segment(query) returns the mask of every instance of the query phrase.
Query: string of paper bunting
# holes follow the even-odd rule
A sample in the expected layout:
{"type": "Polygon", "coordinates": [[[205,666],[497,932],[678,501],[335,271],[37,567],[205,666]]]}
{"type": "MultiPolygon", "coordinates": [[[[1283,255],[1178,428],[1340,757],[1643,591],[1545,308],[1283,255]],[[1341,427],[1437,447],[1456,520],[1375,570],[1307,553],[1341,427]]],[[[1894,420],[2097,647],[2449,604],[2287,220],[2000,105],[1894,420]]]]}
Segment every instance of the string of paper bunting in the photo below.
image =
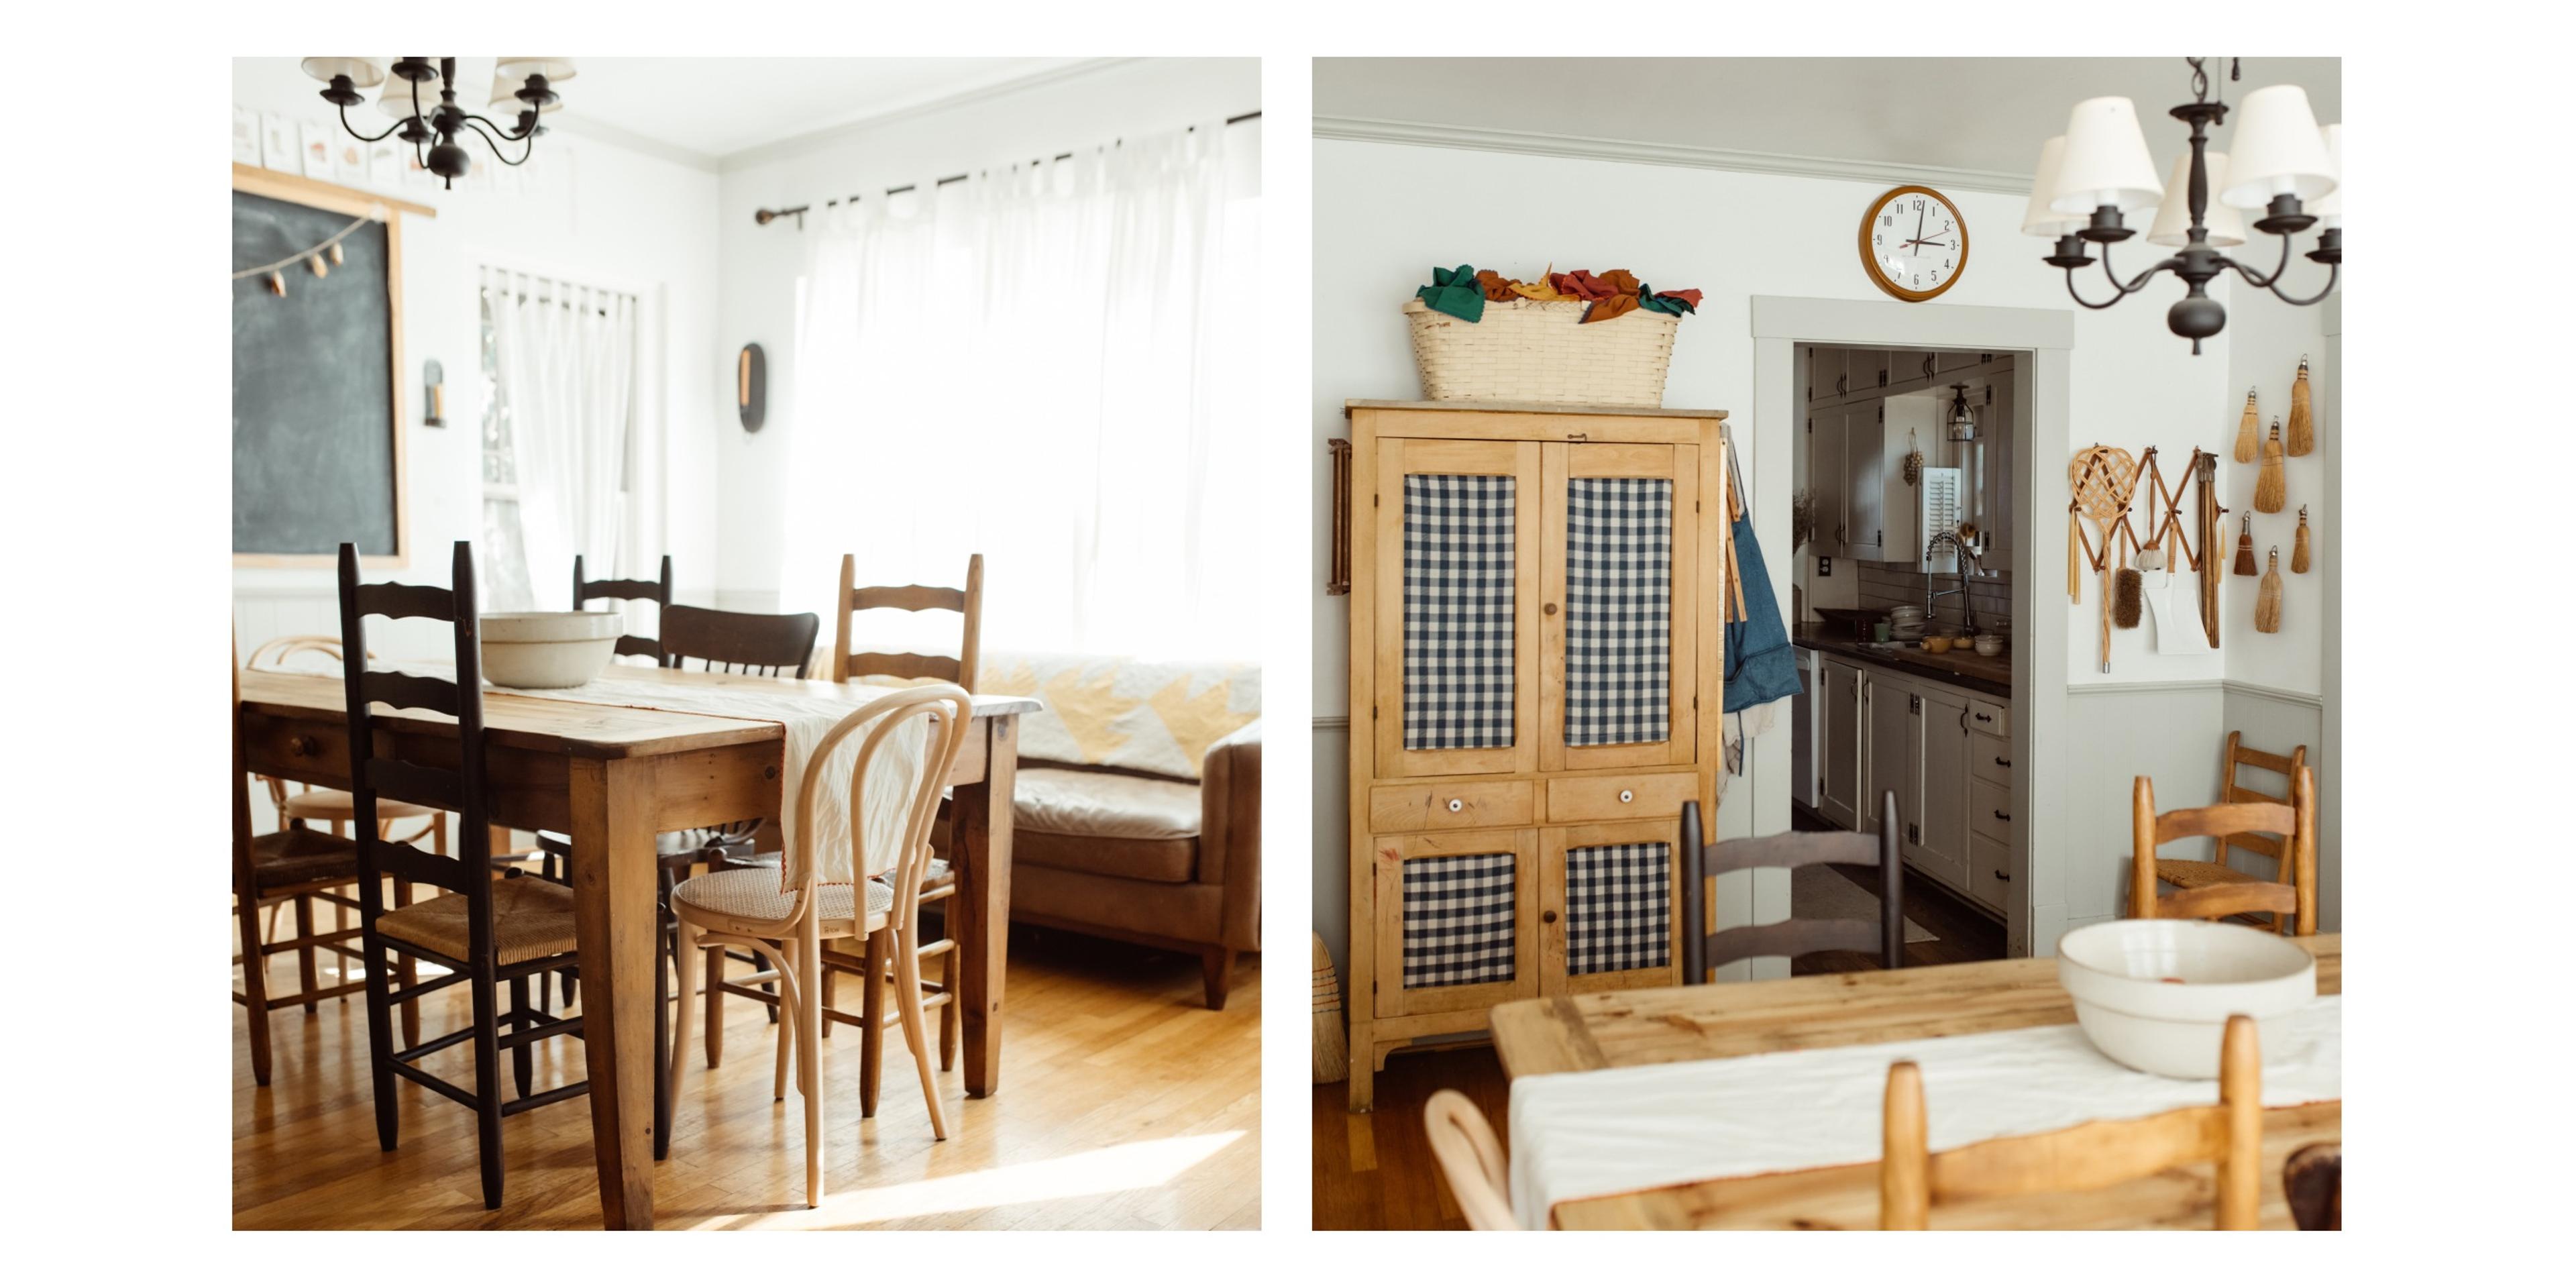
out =
{"type": "Polygon", "coordinates": [[[286,294],[282,269],[300,262],[308,263],[316,277],[327,277],[330,267],[344,263],[344,254],[340,248],[341,242],[368,222],[382,220],[387,213],[381,205],[376,205],[322,242],[268,264],[233,272],[230,279],[235,281],[265,276],[270,293],[280,296],[286,294]]]}

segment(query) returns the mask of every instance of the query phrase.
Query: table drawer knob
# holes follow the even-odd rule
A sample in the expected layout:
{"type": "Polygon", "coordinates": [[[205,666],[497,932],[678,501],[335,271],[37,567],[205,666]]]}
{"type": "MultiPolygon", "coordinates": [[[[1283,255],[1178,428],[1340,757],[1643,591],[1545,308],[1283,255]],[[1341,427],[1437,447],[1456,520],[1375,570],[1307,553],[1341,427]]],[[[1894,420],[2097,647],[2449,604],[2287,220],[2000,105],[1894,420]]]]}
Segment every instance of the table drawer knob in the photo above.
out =
{"type": "Polygon", "coordinates": [[[307,735],[296,735],[289,738],[286,743],[286,748],[289,754],[299,757],[311,757],[320,754],[317,740],[307,735]]]}
{"type": "Polygon", "coordinates": [[[1632,803],[1634,799],[1633,791],[1629,789],[1622,789],[1619,793],[1619,799],[1621,803],[1632,803]]]}
{"type": "Polygon", "coordinates": [[[1454,814],[1462,811],[1464,807],[1462,798],[1452,798],[1447,803],[1447,807],[1448,811],[1454,814]]]}

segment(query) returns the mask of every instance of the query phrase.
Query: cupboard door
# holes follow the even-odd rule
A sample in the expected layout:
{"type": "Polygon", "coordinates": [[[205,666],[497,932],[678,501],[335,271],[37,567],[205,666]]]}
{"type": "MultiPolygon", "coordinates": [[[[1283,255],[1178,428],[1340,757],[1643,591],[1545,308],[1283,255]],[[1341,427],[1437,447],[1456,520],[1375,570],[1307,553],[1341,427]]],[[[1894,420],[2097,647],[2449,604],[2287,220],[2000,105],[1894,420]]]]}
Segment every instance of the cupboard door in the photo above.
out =
{"type": "Polygon", "coordinates": [[[1915,803],[1919,796],[1919,784],[1908,781],[1914,758],[1912,745],[1915,695],[1907,685],[1883,673],[1870,672],[1862,680],[1865,733],[1864,772],[1859,810],[1861,821],[1857,829],[1875,834],[1879,831],[1884,793],[1893,790],[1897,797],[1901,837],[1903,821],[1914,817],[1915,803]]]}
{"type": "Polygon", "coordinates": [[[1531,907],[1538,895],[1538,834],[1529,830],[1496,830],[1374,837],[1377,963],[1374,1013],[1381,1018],[1486,1008],[1539,994],[1540,948],[1531,907]]]}
{"type": "Polygon", "coordinates": [[[1818,777],[1817,811],[1826,819],[1846,829],[1857,828],[1859,821],[1857,803],[1860,797],[1863,730],[1861,711],[1862,672],[1857,666],[1828,658],[1823,661],[1819,744],[1822,763],[1818,777]]]}
{"type": "Polygon", "coordinates": [[[1884,443],[1884,401],[1877,400],[1849,405],[1844,409],[1845,443],[1845,551],[1849,557],[1874,561],[1884,560],[1886,470],[1884,443]]]}
{"type": "Polygon", "coordinates": [[[2012,848],[2011,843],[1972,833],[1970,841],[1968,894],[1973,899],[1994,911],[2008,914],[2015,897],[2012,872],[2012,848]]]}
{"type": "Polygon", "coordinates": [[[1963,697],[1928,687],[1917,694],[1916,745],[1920,797],[1908,806],[1905,831],[1907,857],[1955,889],[1965,892],[1970,889],[1968,808],[1970,735],[1966,729],[1967,703],[1963,697]]]}
{"type": "Polygon", "coordinates": [[[1537,656],[1532,641],[1540,567],[1540,445],[1528,443],[1388,439],[1380,443],[1376,548],[1377,621],[1373,711],[1380,776],[1393,778],[1532,771],[1537,766],[1537,656]]]}
{"type": "Polygon", "coordinates": [[[1809,478],[1815,497],[1815,533],[1808,552],[1814,557],[1844,557],[1846,552],[1848,479],[1845,463],[1844,411],[1839,408],[1819,408],[1808,414],[1809,478]]]}
{"type": "Polygon", "coordinates": [[[1829,403],[1840,399],[1847,391],[1847,353],[1841,349],[1818,348],[1810,350],[1808,396],[1810,403],[1829,403]]]}
{"type": "Polygon", "coordinates": [[[1540,586],[1540,769],[1547,771],[1693,763],[1696,757],[1694,708],[1700,548],[1698,526],[1700,453],[1698,447],[1651,444],[1549,444],[1543,448],[1544,548],[1540,586]]]}
{"type": "Polygon", "coordinates": [[[1541,894],[1542,994],[1663,986],[1678,982],[1678,955],[1674,952],[1675,910],[1679,905],[1677,849],[1678,818],[1548,829],[1541,831],[1541,894]]]}

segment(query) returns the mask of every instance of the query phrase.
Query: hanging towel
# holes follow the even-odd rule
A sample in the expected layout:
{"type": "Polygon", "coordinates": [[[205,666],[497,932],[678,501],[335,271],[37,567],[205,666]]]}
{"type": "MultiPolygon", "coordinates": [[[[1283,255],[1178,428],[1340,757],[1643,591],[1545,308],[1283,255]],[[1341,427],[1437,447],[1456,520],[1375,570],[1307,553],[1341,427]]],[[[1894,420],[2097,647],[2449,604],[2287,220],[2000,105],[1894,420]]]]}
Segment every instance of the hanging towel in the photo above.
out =
{"type": "MultiPolygon", "coordinates": [[[[1726,675],[1723,710],[1728,713],[1742,712],[1802,692],[1792,645],[1778,610],[1769,575],[1753,530],[1753,513],[1749,499],[1741,517],[1732,525],[1731,540],[1737,543],[1737,563],[1742,572],[1745,621],[1725,623],[1726,675]]],[[[1727,444],[1730,487],[1742,488],[1732,441],[1727,444]]],[[[1722,605],[1717,616],[1726,621],[1722,605]]]]}

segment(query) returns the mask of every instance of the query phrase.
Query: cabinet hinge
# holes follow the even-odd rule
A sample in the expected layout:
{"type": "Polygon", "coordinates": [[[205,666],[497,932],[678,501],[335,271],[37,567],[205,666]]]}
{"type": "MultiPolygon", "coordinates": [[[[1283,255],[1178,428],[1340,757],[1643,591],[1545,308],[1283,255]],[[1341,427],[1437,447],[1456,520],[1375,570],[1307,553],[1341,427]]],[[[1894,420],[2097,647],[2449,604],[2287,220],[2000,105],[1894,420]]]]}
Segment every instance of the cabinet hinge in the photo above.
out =
{"type": "Polygon", "coordinates": [[[1878,423],[1884,424],[1884,405],[1882,404],[1878,407],[1876,419],[1878,423]]]}
{"type": "Polygon", "coordinates": [[[1909,713],[1918,714],[1922,711],[1922,703],[1919,695],[1909,695],[1909,703],[1908,707],[1909,713]]]}
{"type": "Polygon", "coordinates": [[[1907,838],[1909,842],[1920,844],[1921,838],[1919,824],[1907,824],[1907,838]]]}

